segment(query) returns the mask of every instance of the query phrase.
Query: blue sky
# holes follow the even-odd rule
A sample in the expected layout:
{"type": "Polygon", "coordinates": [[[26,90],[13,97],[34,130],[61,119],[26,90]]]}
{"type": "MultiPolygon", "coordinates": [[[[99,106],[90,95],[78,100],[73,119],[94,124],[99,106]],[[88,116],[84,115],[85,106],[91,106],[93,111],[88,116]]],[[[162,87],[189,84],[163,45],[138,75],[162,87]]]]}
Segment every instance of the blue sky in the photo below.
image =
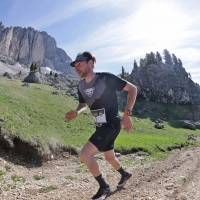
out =
{"type": "Polygon", "coordinates": [[[163,56],[163,49],[168,49],[171,54],[173,53],[182,60],[183,66],[187,72],[191,74],[193,81],[200,84],[200,0],[83,0],[4,0],[0,0],[0,21],[2,21],[5,27],[15,26],[30,27],[40,31],[45,31],[50,35],[55,38],[58,47],[64,49],[69,56],[74,59],[77,53],[84,51],[91,51],[96,55],[97,61],[95,68],[96,71],[108,71],[115,74],[119,74],[123,65],[126,71],[132,72],[134,58],[139,63],[140,58],[144,58],[146,53],[154,52],[158,51],[163,56]]]}

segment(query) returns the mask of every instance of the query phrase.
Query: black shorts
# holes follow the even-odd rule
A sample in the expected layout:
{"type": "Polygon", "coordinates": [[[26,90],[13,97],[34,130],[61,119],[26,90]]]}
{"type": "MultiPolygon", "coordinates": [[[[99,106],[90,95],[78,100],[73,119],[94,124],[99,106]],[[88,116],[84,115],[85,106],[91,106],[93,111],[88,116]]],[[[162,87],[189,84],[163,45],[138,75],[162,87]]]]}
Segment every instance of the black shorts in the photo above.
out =
{"type": "Polygon", "coordinates": [[[103,151],[104,152],[114,149],[114,142],[118,135],[121,129],[120,124],[121,119],[117,119],[117,120],[107,123],[106,123],[99,127],[96,127],[96,131],[93,134],[89,139],[90,142],[96,146],[99,151],[103,151]]]}

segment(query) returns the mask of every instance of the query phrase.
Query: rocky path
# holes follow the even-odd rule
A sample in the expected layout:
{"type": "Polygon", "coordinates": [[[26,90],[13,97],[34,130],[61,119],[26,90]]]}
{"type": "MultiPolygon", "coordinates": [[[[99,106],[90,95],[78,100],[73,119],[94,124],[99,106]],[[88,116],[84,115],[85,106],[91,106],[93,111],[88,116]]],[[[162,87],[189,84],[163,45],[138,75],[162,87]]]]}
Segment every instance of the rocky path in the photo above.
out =
{"type": "MultiPolygon", "coordinates": [[[[109,183],[113,190],[113,193],[106,199],[111,200],[200,200],[200,147],[192,147],[192,148],[180,150],[175,152],[169,157],[163,161],[152,161],[144,162],[147,158],[141,157],[134,155],[120,156],[119,159],[123,164],[133,175],[132,177],[122,189],[118,190],[117,191],[116,186],[120,178],[119,174],[112,169],[104,160],[101,154],[97,155],[97,159],[104,176],[109,183]]],[[[23,163],[22,159],[18,158],[13,158],[1,150],[0,157],[0,199],[7,200],[21,199],[28,200],[36,199],[39,200],[88,200],[97,190],[99,187],[86,168],[80,161],[78,157],[67,154],[63,154],[63,157],[57,160],[53,160],[43,164],[42,166],[37,167],[31,164],[23,163]]]]}

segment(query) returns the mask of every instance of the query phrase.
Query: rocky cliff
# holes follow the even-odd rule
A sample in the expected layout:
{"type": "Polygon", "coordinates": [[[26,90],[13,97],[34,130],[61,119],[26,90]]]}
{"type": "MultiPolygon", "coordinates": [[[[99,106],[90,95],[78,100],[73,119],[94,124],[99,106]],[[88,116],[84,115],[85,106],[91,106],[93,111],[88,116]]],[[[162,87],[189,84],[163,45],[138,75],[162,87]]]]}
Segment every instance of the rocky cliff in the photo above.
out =
{"type": "Polygon", "coordinates": [[[161,62],[157,62],[159,63],[149,65],[142,67],[138,67],[134,68],[132,72],[126,79],[138,87],[138,98],[146,99],[148,101],[181,104],[200,104],[200,86],[192,81],[185,69],[181,66],[175,65],[167,65],[161,62]]]}
{"type": "Polygon", "coordinates": [[[17,62],[26,66],[29,67],[32,62],[37,62],[40,67],[48,67],[54,70],[71,74],[76,74],[73,68],[70,67],[71,58],[67,55],[65,51],[57,47],[55,39],[49,35],[45,32],[40,32],[30,27],[26,28],[16,27],[5,28],[0,21],[0,61],[10,64],[14,64],[17,62]]]}

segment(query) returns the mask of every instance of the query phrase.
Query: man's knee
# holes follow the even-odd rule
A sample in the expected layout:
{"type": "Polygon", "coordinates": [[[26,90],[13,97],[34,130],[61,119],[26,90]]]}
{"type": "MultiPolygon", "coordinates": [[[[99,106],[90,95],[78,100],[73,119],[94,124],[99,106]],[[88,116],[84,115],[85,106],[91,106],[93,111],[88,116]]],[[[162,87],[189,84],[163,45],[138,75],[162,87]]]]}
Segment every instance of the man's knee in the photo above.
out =
{"type": "Polygon", "coordinates": [[[94,156],[92,155],[91,155],[87,152],[82,150],[79,155],[81,160],[84,162],[86,162],[92,158],[94,156]]]}
{"type": "Polygon", "coordinates": [[[105,155],[105,158],[108,163],[112,163],[116,161],[116,157],[114,156],[109,157],[111,156],[106,157],[105,155]]]}
{"type": "Polygon", "coordinates": [[[86,160],[87,156],[85,152],[83,151],[81,151],[79,155],[81,160],[84,162],[86,160]]]}

